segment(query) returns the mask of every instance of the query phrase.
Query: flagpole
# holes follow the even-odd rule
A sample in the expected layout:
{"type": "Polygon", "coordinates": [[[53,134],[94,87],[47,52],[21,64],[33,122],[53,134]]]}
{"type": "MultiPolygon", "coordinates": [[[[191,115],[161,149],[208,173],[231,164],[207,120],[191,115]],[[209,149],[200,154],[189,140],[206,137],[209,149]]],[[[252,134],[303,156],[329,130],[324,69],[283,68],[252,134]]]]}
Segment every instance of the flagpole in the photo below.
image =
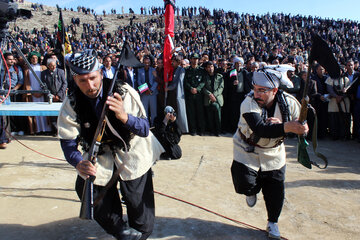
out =
{"type": "MultiPolygon", "coordinates": [[[[62,54],[61,54],[63,59],[62,60],[64,64],[64,74],[66,81],[68,80],[67,77],[68,77],[66,67],[65,56],[66,52],[65,45],[65,38],[66,40],[65,35],[66,33],[65,28],[65,24],[63,20],[62,14],[62,10],[60,9],[61,18],[62,24],[62,35],[61,33],[62,40],[61,38],[62,46],[61,44],[62,50],[62,54]]],[[[66,93],[67,95],[67,90],[66,93]]]]}
{"type": "MultiPolygon", "coordinates": [[[[164,79],[166,80],[165,83],[165,88],[164,101],[165,105],[167,105],[166,103],[168,92],[167,93],[166,89],[168,86],[168,82],[170,78],[171,80],[171,76],[168,75],[173,72],[171,71],[165,71],[164,69],[164,79]],[[166,77],[165,75],[166,73],[166,77]]],[[[168,39],[170,43],[171,49],[171,51],[170,54],[174,48],[174,43],[173,45],[172,39],[170,35],[171,34],[168,34],[165,39],[168,39]]]]}
{"type": "Polygon", "coordinates": [[[62,12],[61,8],[59,8],[59,15],[58,28],[57,41],[62,45],[58,46],[58,42],[55,47],[59,48],[60,46],[61,55],[62,55],[61,59],[63,63],[65,79],[69,78],[68,77],[68,72],[66,66],[66,60],[65,56],[67,52],[66,49],[66,41],[69,41],[70,52],[71,54],[71,47],[70,42],[67,35],[67,31],[65,29],[65,24],[63,19],[62,12]]]}

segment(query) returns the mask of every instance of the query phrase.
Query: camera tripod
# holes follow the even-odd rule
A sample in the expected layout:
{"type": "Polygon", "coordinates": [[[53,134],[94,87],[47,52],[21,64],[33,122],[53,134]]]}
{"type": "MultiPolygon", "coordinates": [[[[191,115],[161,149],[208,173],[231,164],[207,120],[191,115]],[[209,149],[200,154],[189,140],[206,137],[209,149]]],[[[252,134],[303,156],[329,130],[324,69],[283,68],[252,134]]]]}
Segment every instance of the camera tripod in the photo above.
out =
{"type": "MultiPolygon", "coordinates": [[[[0,48],[4,53],[3,49],[4,50],[10,41],[13,45],[18,55],[22,57],[25,63],[35,78],[38,82],[42,90],[10,90],[10,94],[15,94],[38,93],[42,93],[47,95],[50,103],[52,102],[53,95],[50,92],[46,85],[41,80],[35,72],[31,65],[18,46],[13,38],[9,33],[4,33],[6,34],[2,37],[0,45],[0,48]]],[[[0,89],[0,95],[4,95],[9,91],[4,89],[0,89]]],[[[3,60],[1,57],[0,59],[0,72],[4,64],[3,65],[3,60]]],[[[11,86],[8,87],[11,88],[11,86]]]]}

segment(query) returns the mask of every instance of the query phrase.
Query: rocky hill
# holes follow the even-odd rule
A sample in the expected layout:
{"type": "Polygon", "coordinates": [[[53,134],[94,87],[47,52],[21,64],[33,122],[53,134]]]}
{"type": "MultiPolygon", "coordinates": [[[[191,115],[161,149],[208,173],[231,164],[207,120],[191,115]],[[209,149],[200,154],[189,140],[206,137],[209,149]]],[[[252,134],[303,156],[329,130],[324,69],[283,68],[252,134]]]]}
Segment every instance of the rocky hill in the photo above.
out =
{"type": "MultiPolygon", "coordinates": [[[[34,11],[31,7],[32,3],[28,1],[24,1],[24,3],[18,3],[18,9],[28,9],[32,11],[33,18],[29,19],[25,19],[19,18],[14,22],[10,22],[10,30],[12,30],[16,24],[20,29],[24,29],[31,30],[35,28],[39,30],[44,27],[48,28],[50,32],[53,32],[55,28],[54,27],[58,22],[59,17],[59,13],[56,7],[47,6],[43,6],[44,11],[40,10],[34,11]]],[[[112,32],[116,30],[120,26],[126,25],[130,23],[130,19],[135,15],[134,23],[139,22],[144,22],[155,16],[148,16],[133,14],[108,14],[105,16],[101,15],[102,21],[101,23],[104,24],[105,30],[107,32],[112,32]]],[[[97,23],[93,14],[84,14],[83,12],[71,11],[69,10],[65,11],[63,10],[62,12],[65,25],[69,25],[71,22],[71,18],[80,18],[80,27],[77,32],[78,36],[82,33],[82,23],[87,23],[91,24],[95,26],[97,23]]]]}

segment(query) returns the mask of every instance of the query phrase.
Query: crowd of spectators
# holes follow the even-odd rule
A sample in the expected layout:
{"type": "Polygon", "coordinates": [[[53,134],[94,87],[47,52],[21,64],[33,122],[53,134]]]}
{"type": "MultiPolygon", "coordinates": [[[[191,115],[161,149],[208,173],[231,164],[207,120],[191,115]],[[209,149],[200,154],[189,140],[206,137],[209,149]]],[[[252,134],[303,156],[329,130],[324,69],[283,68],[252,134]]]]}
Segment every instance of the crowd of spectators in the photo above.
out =
{"type": "MultiPolygon", "coordinates": [[[[350,138],[350,123],[352,118],[354,128],[352,132],[354,138],[359,137],[360,89],[355,89],[353,94],[345,95],[343,90],[356,79],[358,74],[360,52],[359,23],[355,21],[327,19],[309,16],[292,15],[280,13],[257,15],[245,14],[219,9],[210,10],[203,7],[175,8],[176,23],[174,41],[175,45],[181,50],[174,53],[173,66],[187,68],[177,87],[184,87],[182,94],[178,92],[177,98],[184,97],[186,106],[194,87],[201,96],[197,100],[206,101],[202,106],[205,111],[193,110],[198,114],[204,114],[193,121],[200,121],[201,128],[192,122],[182,129],[187,129],[189,133],[202,135],[208,132],[217,136],[222,132],[234,132],[238,120],[240,100],[251,90],[251,74],[262,66],[268,64],[289,64],[295,67],[295,71],[287,73],[294,84],[294,89],[283,89],[301,99],[308,63],[308,56],[311,45],[311,31],[320,35],[329,45],[343,70],[343,81],[340,85],[328,79],[322,66],[312,66],[311,102],[317,111],[320,122],[319,136],[324,137],[330,134],[334,139],[343,138],[350,138]],[[336,123],[330,121],[328,113],[336,111],[353,117],[342,122],[331,114],[336,123]],[[188,85],[191,73],[199,77],[201,84],[193,87],[188,85]],[[214,95],[214,77],[217,83],[219,98],[214,95]],[[339,126],[339,120],[346,130],[333,130],[334,126],[339,126]],[[222,103],[210,109],[222,95],[222,103]],[[211,115],[211,126],[206,126],[211,115]],[[335,107],[330,103],[335,99],[335,107]],[[193,67],[197,72],[190,73],[193,67]],[[335,84],[337,89],[333,91],[335,84]],[[216,125],[216,131],[212,130],[216,125]]],[[[144,94],[160,94],[168,91],[161,78],[163,37],[164,19],[164,7],[141,7],[140,15],[153,15],[145,21],[136,21],[140,16],[132,14],[129,18],[129,24],[119,25],[115,32],[107,32],[102,19],[91,8],[77,7],[78,14],[93,14],[97,24],[80,22],[80,17],[69,20],[68,30],[73,51],[80,51],[86,49],[96,49],[100,60],[107,59],[114,67],[124,42],[128,42],[141,61],[147,62],[159,87],[144,94]]],[[[53,33],[45,26],[40,29],[27,30],[15,26],[11,33],[20,48],[26,52],[40,52],[40,60],[53,53],[56,39],[57,25],[53,33]]],[[[131,69],[132,87],[137,88],[140,81],[136,77],[140,69],[131,69]]],[[[167,105],[161,98],[157,110],[151,109],[150,118],[152,123],[156,116],[155,112],[167,105]]],[[[5,50],[14,52],[14,48],[10,42],[5,50]]],[[[116,10],[112,9],[110,14],[116,14],[116,10]]],[[[129,74],[124,68],[124,77],[129,74]]],[[[180,109],[173,104],[174,109],[180,109]]],[[[145,95],[142,99],[149,99],[145,95]]],[[[150,107],[155,100],[151,100],[150,107]]]]}
{"type": "Polygon", "coordinates": [[[44,11],[44,9],[43,4],[33,3],[32,2],[31,7],[34,11],[44,11]]]}
{"type": "MultiPolygon", "coordinates": [[[[195,53],[201,54],[207,52],[212,61],[220,58],[229,59],[231,55],[237,55],[246,58],[251,55],[255,57],[256,61],[268,61],[276,47],[278,49],[277,56],[280,62],[290,53],[290,46],[296,48],[298,56],[296,60],[301,63],[307,60],[307,55],[311,45],[310,30],[319,34],[323,39],[327,40],[340,63],[345,64],[347,59],[358,60],[360,44],[358,37],[360,24],[356,21],[325,19],[308,16],[293,16],[285,14],[270,14],[260,15],[240,14],[235,12],[220,10],[213,10],[212,15],[210,10],[202,7],[176,9],[176,27],[174,40],[177,46],[182,46],[188,54],[195,53]]],[[[83,31],[79,30],[79,24],[72,21],[68,26],[68,31],[71,35],[71,41],[75,50],[79,50],[87,48],[94,48],[104,54],[121,49],[122,43],[126,40],[131,42],[135,50],[146,47],[155,55],[160,53],[156,50],[161,47],[163,42],[162,33],[164,25],[163,20],[164,9],[160,7],[154,7],[148,8],[153,16],[143,23],[134,21],[135,18],[130,18],[130,24],[119,26],[115,32],[106,32],[102,21],[91,8],[78,7],[78,13],[93,14],[98,24],[83,23],[83,31]],[[75,37],[77,32],[84,32],[79,39],[75,37]]],[[[12,35],[18,36],[25,42],[30,44],[26,48],[39,46],[38,51],[47,50],[41,44],[46,42],[48,46],[52,46],[56,35],[45,27],[41,29],[26,30],[15,28],[12,35]]],[[[148,9],[142,7],[144,13],[148,9]]],[[[112,8],[112,14],[116,14],[112,8]]]]}

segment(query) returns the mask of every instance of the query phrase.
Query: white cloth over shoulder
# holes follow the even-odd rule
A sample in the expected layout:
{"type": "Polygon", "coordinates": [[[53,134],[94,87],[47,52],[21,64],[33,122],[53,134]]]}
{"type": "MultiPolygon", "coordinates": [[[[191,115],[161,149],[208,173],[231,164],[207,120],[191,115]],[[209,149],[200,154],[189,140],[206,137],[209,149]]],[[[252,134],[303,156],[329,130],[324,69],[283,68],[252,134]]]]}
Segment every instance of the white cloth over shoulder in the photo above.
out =
{"type": "MultiPolygon", "coordinates": [[[[344,94],[343,96],[343,100],[339,103],[338,104],[335,97],[331,97],[329,101],[328,108],[328,112],[330,113],[337,112],[341,112],[339,111],[346,113],[350,113],[350,101],[349,97],[344,94]],[[338,109],[340,105],[341,109],[338,109]]],[[[325,82],[327,84],[334,88],[334,87],[341,91],[350,85],[350,80],[346,77],[342,77],[337,79],[333,79],[330,77],[328,77],[325,82]]]]}
{"type": "MultiPolygon", "coordinates": [[[[277,170],[284,166],[286,162],[286,156],[284,142],[278,146],[274,147],[281,138],[261,138],[257,143],[260,147],[255,146],[254,151],[250,152],[245,151],[249,144],[242,140],[239,131],[248,139],[253,133],[242,114],[252,112],[261,114],[262,110],[252,96],[247,96],[241,105],[241,114],[238,125],[238,129],[233,137],[233,154],[234,160],[243,164],[257,171],[260,169],[263,171],[277,170]]],[[[284,96],[289,108],[290,116],[290,120],[297,119],[300,113],[300,103],[291,95],[284,92],[284,96]]],[[[276,104],[274,116],[282,121],[283,121],[278,102],[276,104]]]]}
{"type": "MultiPolygon", "coordinates": [[[[149,135],[146,137],[142,137],[135,135],[130,141],[130,148],[128,153],[126,153],[122,150],[117,150],[114,157],[110,149],[104,146],[105,153],[98,156],[96,164],[97,172],[94,184],[104,186],[109,181],[112,175],[114,163],[115,163],[117,168],[122,170],[119,175],[122,180],[133,180],[141,176],[147,172],[159,157],[164,150],[163,148],[154,135],[149,130],[149,135]]],[[[76,121],[76,114],[71,106],[68,98],[66,98],[62,106],[58,119],[58,134],[60,139],[76,139],[80,132],[80,126],[76,121]]],[[[147,117],[139,96],[135,90],[127,84],[123,86],[127,91],[124,100],[124,108],[127,113],[137,117],[147,117]]],[[[86,159],[89,153],[84,153],[83,158],[86,159]]]]}

